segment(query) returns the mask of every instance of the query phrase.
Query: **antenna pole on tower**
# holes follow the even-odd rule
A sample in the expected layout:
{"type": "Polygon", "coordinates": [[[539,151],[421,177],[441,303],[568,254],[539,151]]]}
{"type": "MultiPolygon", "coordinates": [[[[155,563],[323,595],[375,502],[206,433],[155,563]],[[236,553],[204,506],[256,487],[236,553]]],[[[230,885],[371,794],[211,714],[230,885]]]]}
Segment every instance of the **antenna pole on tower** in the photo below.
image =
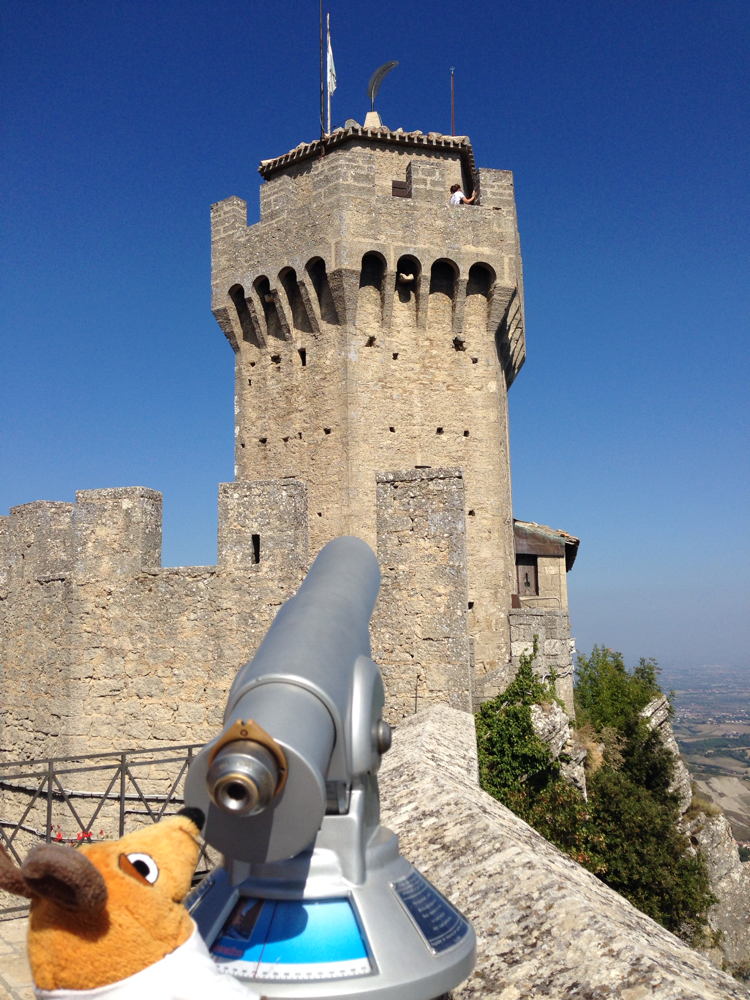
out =
{"type": "Polygon", "coordinates": [[[455,101],[454,78],[454,66],[450,68],[451,75],[451,135],[455,135],[455,101]]]}
{"type": "Polygon", "coordinates": [[[324,56],[323,11],[322,0],[320,0],[320,94],[320,121],[321,139],[325,139],[324,96],[324,56]]]}

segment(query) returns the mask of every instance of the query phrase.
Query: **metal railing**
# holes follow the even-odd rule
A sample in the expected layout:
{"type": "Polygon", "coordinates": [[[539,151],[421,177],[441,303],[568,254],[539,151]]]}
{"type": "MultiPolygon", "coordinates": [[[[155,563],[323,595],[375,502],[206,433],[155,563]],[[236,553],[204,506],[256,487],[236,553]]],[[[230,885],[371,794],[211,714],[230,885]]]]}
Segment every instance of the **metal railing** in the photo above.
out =
{"type": "MultiPolygon", "coordinates": [[[[183,805],[182,785],[193,755],[203,744],[188,744],[160,748],[0,763],[0,842],[20,866],[22,859],[17,848],[22,841],[69,844],[75,846],[100,839],[114,839],[124,836],[129,817],[134,828],[173,814],[183,805]],[[76,790],[69,786],[80,783],[91,787],[76,790]],[[28,799],[22,810],[18,799],[28,799]],[[87,804],[94,806],[87,819],[87,804]],[[9,808],[13,816],[4,815],[9,808]]],[[[20,915],[29,908],[25,905],[0,908],[0,919],[20,915]]],[[[207,865],[205,844],[200,853],[194,879],[202,876],[201,864],[207,865]]]]}

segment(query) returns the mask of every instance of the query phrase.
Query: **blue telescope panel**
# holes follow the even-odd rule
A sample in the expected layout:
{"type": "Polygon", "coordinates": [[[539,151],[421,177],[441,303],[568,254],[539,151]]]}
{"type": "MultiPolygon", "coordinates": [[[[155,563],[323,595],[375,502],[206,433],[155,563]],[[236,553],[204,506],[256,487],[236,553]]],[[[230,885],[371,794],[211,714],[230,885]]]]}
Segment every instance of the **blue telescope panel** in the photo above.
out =
{"type": "Polygon", "coordinates": [[[345,898],[308,901],[266,901],[246,898],[239,901],[211,949],[215,960],[225,970],[243,978],[260,979],[331,979],[365,975],[372,971],[366,948],[350,901],[345,898]]]}

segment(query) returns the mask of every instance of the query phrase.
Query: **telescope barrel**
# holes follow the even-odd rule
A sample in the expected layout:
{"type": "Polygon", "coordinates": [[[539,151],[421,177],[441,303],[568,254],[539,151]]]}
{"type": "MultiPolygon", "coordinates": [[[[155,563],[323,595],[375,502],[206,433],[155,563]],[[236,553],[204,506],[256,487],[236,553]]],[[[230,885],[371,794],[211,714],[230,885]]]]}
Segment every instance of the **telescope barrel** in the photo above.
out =
{"type": "Polygon", "coordinates": [[[186,800],[207,810],[206,840],[229,857],[252,862],[273,861],[291,857],[313,842],[326,813],[326,781],[338,781],[350,786],[353,776],[372,767],[381,751],[382,682],[370,656],[369,623],[378,594],[381,573],[375,555],[365,542],[350,535],[330,541],[320,552],[297,593],[281,607],[253,659],[240,668],[228,696],[222,735],[199,754],[186,780],[186,800]]]}
{"type": "Polygon", "coordinates": [[[254,658],[240,669],[230,690],[224,720],[226,724],[241,714],[239,702],[246,690],[264,676],[282,676],[287,682],[296,677],[305,686],[316,687],[334,701],[343,718],[346,714],[349,691],[346,680],[358,655],[370,656],[369,623],[380,587],[380,572],[376,557],[367,544],[355,536],[345,536],[332,540],[321,550],[296,595],[286,602],[278,612],[254,658]]]}

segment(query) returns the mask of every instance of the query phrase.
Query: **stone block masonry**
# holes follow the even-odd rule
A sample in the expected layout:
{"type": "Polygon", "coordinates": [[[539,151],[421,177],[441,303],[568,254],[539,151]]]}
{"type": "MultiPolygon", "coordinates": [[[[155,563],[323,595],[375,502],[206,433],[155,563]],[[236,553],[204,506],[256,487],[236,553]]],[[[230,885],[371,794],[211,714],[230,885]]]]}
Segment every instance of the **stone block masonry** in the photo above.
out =
{"type": "Polygon", "coordinates": [[[387,693],[386,702],[389,720],[394,723],[428,705],[441,702],[466,711],[472,711],[472,678],[467,621],[467,582],[464,483],[459,470],[416,470],[381,474],[376,477],[378,557],[382,575],[381,591],[372,623],[373,657],[381,668],[387,693]]]}
{"type": "Polygon", "coordinates": [[[279,607],[298,588],[308,564],[306,489],[296,481],[221,484],[219,498],[219,560],[217,566],[161,568],[161,494],[142,488],[80,491],[75,504],[39,502],[17,507],[0,520],[0,670],[0,752],[5,760],[72,754],[207,740],[220,728],[226,695],[237,668],[253,654],[279,607]]]}
{"type": "MultiPolygon", "coordinates": [[[[79,491],[76,504],[39,502],[15,508],[0,523],[2,588],[0,595],[0,753],[5,760],[79,754],[179,742],[205,742],[221,727],[226,695],[238,668],[253,655],[279,607],[295,592],[316,552],[308,552],[308,492],[305,483],[289,479],[220,484],[217,566],[161,568],[161,494],[144,488],[79,491]]],[[[372,624],[373,652],[385,676],[387,715],[394,723],[424,706],[440,702],[471,712],[474,683],[469,649],[464,479],[459,469],[384,471],[376,477],[377,530],[374,541],[383,573],[382,589],[372,624]]]]}

